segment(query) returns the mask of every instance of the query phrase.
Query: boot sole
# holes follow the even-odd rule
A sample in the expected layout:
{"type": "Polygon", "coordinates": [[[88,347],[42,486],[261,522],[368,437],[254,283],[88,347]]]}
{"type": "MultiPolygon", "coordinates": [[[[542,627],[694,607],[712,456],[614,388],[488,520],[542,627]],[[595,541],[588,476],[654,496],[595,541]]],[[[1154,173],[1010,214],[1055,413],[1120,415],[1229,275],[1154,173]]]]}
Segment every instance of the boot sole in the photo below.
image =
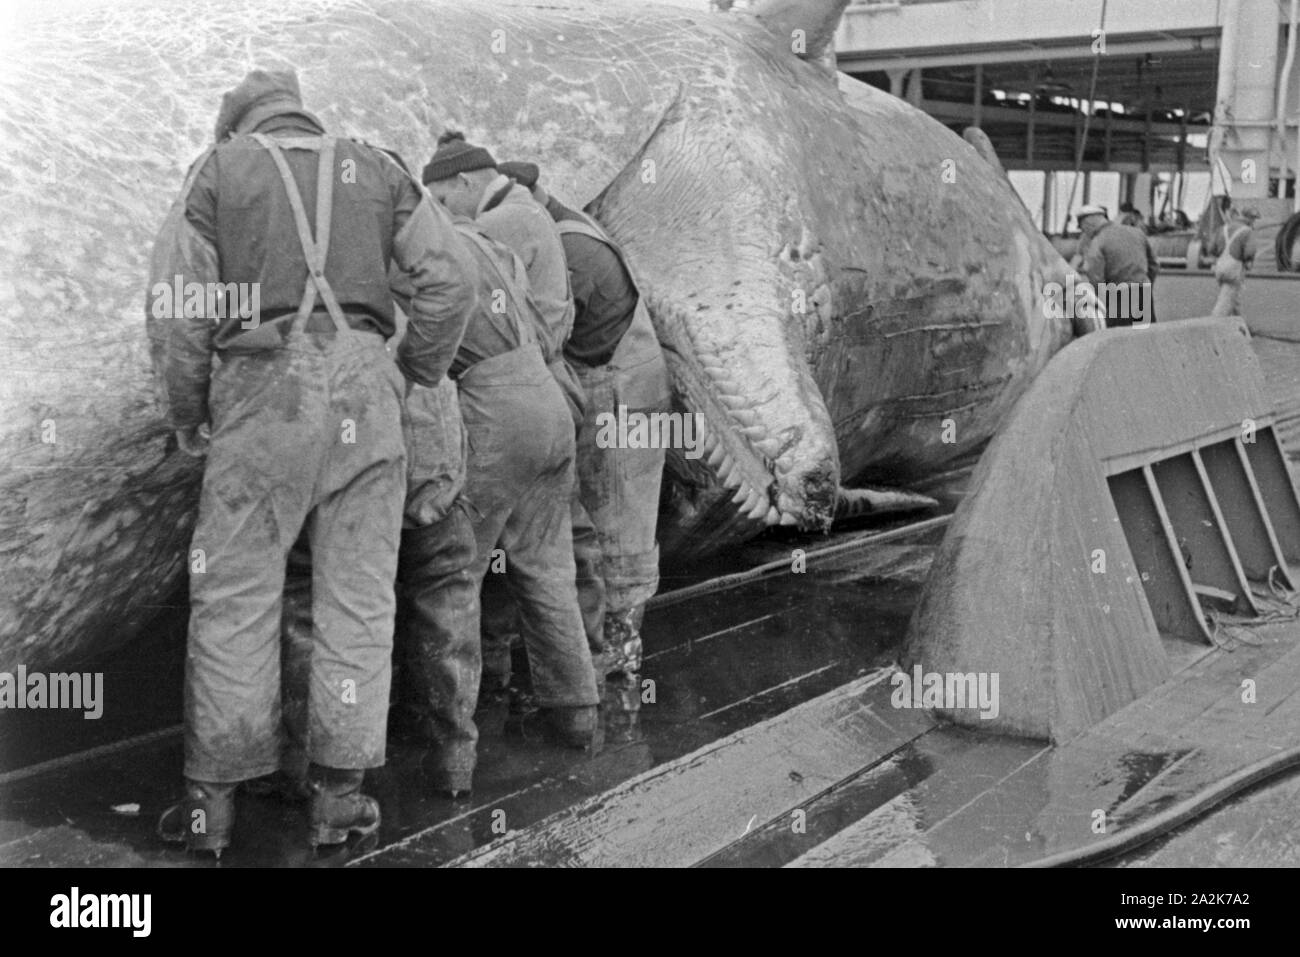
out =
{"type": "Polygon", "coordinates": [[[213,854],[216,859],[220,860],[222,853],[229,845],[229,840],[222,841],[218,840],[214,841],[204,841],[186,842],[186,850],[191,853],[196,852],[207,852],[213,854]]]}
{"type": "Polygon", "coordinates": [[[431,774],[431,783],[433,791],[441,795],[445,795],[455,799],[469,795],[472,791],[473,771],[439,771],[431,774]]]}
{"type": "Polygon", "coordinates": [[[230,846],[231,841],[229,837],[217,837],[207,836],[203,838],[193,839],[159,834],[164,842],[184,847],[187,852],[201,852],[212,853],[219,859],[222,852],[230,846]]]}
{"type": "Polygon", "coordinates": [[[186,831],[165,830],[161,820],[156,829],[157,836],[165,843],[177,845],[183,845],[187,852],[202,852],[213,853],[219,858],[222,851],[229,847],[231,843],[231,836],[229,832],[212,834],[196,835],[186,831]]]}
{"type": "Polygon", "coordinates": [[[310,843],[313,848],[323,846],[337,845],[347,842],[351,834],[363,838],[377,832],[381,822],[377,820],[367,825],[356,825],[345,827],[333,827],[326,825],[318,824],[314,826],[309,838],[310,843]]]}

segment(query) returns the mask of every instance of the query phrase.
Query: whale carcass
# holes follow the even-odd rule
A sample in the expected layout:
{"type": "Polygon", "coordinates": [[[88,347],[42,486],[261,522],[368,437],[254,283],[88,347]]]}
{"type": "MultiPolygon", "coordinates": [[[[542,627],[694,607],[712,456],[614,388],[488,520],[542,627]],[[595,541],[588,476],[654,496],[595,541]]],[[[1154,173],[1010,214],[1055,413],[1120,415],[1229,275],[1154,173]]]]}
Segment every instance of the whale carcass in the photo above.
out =
{"type": "Polygon", "coordinates": [[[670,454],[661,532],[665,558],[717,549],[776,523],[826,528],[844,485],[907,483],[979,448],[1039,368],[1072,336],[1068,321],[1045,318],[1041,290],[1066,269],[998,173],[957,135],[893,97],[828,71],[818,59],[845,1],[767,4],[781,16],[722,15],[630,2],[442,3],[425,0],[126,1],[35,5],[0,43],[0,185],[7,200],[0,234],[0,667],[81,657],[129,639],[184,579],[200,466],[175,450],[150,359],[159,331],[145,322],[145,279],[152,238],[190,163],[208,143],[220,95],[253,66],[298,69],[306,103],[334,130],[394,149],[421,164],[445,127],[457,127],[504,159],[534,160],[552,194],[591,210],[624,246],[656,322],[681,408],[705,413],[707,454],[698,460],[670,454]]]}

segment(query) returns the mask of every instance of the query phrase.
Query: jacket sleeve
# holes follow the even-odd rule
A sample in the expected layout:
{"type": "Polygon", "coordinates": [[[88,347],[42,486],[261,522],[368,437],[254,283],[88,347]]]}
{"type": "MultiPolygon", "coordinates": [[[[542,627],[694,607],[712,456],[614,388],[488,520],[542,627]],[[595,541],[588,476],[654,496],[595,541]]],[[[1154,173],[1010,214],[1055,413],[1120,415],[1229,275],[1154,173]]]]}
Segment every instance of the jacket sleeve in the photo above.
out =
{"type": "Polygon", "coordinates": [[[404,175],[395,185],[393,257],[403,276],[393,284],[393,293],[410,319],[396,361],[405,377],[424,386],[435,387],[447,373],[477,301],[477,266],[464,248],[447,213],[404,175]]]}
{"type": "Polygon", "coordinates": [[[203,228],[212,219],[207,214],[215,209],[213,161],[200,159],[204,164],[192,183],[173,204],[156,239],[150,263],[147,307],[151,322],[160,323],[163,348],[162,371],[167,393],[170,421],[175,430],[189,429],[209,421],[208,401],[215,325],[208,317],[185,316],[184,291],[192,282],[209,289],[206,284],[220,282],[219,259],[214,237],[203,228]]]}

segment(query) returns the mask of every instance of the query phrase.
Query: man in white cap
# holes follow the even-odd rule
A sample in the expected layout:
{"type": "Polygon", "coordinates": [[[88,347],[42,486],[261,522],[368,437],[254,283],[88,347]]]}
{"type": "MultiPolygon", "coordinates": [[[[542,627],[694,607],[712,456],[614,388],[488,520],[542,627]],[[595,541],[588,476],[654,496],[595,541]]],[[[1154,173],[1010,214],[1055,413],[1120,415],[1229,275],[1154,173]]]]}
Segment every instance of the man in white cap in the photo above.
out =
{"type": "Polygon", "coordinates": [[[1106,208],[1096,205],[1086,205],[1078,208],[1074,213],[1083,234],[1080,250],[1080,272],[1096,287],[1100,299],[1107,304],[1107,326],[1124,326],[1155,321],[1152,283],[1159,270],[1158,262],[1145,234],[1135,227],[1110,222],[1106,208]],[[1122,285],[1127,287],[1128,296],[1119,300],[1124,306],[1114,309],[1115,299],[1108,290],[1122,285]]]}

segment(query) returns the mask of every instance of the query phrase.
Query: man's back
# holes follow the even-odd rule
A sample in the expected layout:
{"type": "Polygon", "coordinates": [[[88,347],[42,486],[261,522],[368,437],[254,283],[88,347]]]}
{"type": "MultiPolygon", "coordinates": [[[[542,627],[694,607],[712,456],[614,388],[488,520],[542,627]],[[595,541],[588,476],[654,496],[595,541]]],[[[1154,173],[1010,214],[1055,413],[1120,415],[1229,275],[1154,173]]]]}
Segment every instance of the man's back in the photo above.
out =
{"type": "Polygon", "coordinates": [[[483,360],[534,342],[545,331],[535,327],[542,322],[528,296],[529,287],[526,275],[521,277],[522,283],[515,282],[516,263],[522,264],[510,248],[492,239],[474,222],[458,220],[455,227],[478,266],[479,286],[478,302],[471,315],[450,372],[456,379],[469,367],[483,360]]]}
{"type": "Polygon", "coordinates": [[[1081,269],[1093,283],[1144,283],[1152,280],[1158,268],[1146,235],[1139,229],[1121,224],[1110,223],[1098,230],[1087,244],[1081,269]]]}
{"type": "MultiPolygon", "coordinates": [[[[562,226],[561,236],[570,275],[575,311],[574,329],[565,348],[566,358],[590,366],[599,366],[609,362],[632,321],[638,298],[637,290],[618,256],[610,245],[578,232],[566,232],[562,226]]],[[[591,226],[591,221],[551,197],[545,209],[559,225],[571,221],[591,226]]]]}
{"type": "Polygon", "coordinates": [[[566,260],[558,229],[548,213],[535,201],[527,190],[501,177],[510,189],[490,189],[486,206],[475,220],[491,238],[507,246],[523,261],[527,271],[532,297],[545,319],[550,342],[545,344],[544,354],[557,355],[572,330],[573,314],[566,260]]]}
{"type": "MultiPolygon", "coordinates": [[[[222,283],[259,283],[262,323],[297,312],[308,274],[288,197],[270,153],[249,136],[236,136],[218,146],[202,168],[187,200],[186,217],[218,250],[222,283]]],[[[354,173],[354,181],[334,190],[331,212],[332,235],[347,240],[330,242],[325,271],[344,312],[353,317],[353,325],[391,337],[395,331],[393,307],[387,276],[398,209],[408,216],[421,198],[393,164],[374,150],[343,138],[336,140],[337,164],[354,173]]],[[[291,148],[284,151],[310,222],[316,220],[317,152],[291,148]]],[[[264,130],[274,136],[320,137],[323,132],[294,117],[281,128],[264,130]]],[[[222,347],[241,332],[237,322],[225,321],[217,332],[216,345],[222,347]]]]}

